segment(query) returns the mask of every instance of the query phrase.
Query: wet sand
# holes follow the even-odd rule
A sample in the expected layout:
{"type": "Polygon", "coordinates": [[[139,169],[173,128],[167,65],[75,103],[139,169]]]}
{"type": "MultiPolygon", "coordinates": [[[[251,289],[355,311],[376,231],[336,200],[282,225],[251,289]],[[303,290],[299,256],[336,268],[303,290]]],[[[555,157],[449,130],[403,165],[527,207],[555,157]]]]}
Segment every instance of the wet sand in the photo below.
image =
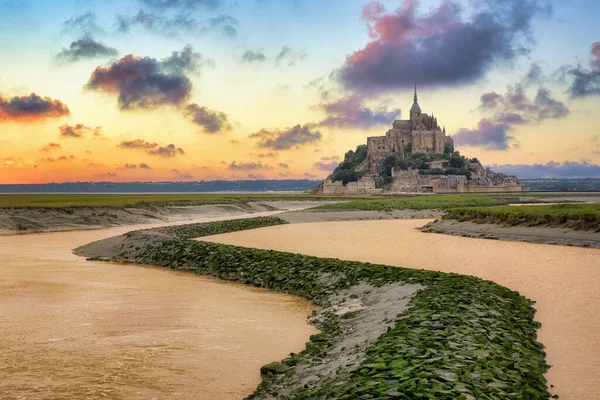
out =
{"type": "Polygon", "coordinates": [[[185,273],[155,268],[87,261],[72,254],[71,249],[87,243],[142,228],[138,225],[99,230],[0,237],[0,389],[0,399],[240,399],[252,393],[260,380],[259,367],[303,349],[309,336],[317,330],[305,322],[312,309],[310,303],[299,298],[185,273]]]}
{"type": "Polygon", "coordinates": [[[285,225],[214,236],[201,239],[222,243],[360,261],[473,275],[496,282],[517,291],[536,302],[536,318],[543,326],[539,333],[539,339],[547,348],[547,361],[552,367],[547,375],[552,392],[567,400],[597,400],[600,396],[600,310],[600,250],[458,237],[419,232],[417,228],[432,220],[383,220],[375,221],[328,222],[285,225]]]}

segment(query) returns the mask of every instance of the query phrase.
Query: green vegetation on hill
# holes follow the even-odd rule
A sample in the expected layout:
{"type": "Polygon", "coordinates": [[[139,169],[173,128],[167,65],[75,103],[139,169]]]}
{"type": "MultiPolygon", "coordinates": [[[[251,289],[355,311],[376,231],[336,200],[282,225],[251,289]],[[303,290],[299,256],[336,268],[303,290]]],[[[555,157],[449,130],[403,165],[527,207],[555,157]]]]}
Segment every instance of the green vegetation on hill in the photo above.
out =
{"type": "Polygon", "coordinates": [[[488,223],[512,226],[542,226],[565,227],[577,230],[589,230],[600,231],[600,203],[594,204],[570,204],[548,205],[489,207],[457,208],[448,210],[443,219],[454,219],[462,222],[467,221],[472,221],[476,223],[488,223]]]}
{"type": "Polygon", "coordinates": [[[367,159],[367,145],[358,145],[355,151],[350,150],[345,154],[344,159],[333,172],[330,177],[331,177],[332,181],[341,181],[345,184],[356,181],[364,175],[365,171],[357,171],[357,167],[367,159]]]}
{"type": "Polygon", "coordinates": [[[401,170],[418,169],[420,174],[451,175],[464,175],[470,179],[473,171],[469,168],[469,164],[479,162],[475,158],[470,160],[456,151],[450,153],[434,154],[417,153],[405,158],[397,158],[392,156],[388,157],[384,160],[380,175],[385,176],[391,176],[391,171],[395,168],[401,170]],[[428,163],[433,161],[444,161],[443,168],[431,169],[428,163]]]}
{"type": "MultiPolygon", "coordinates": [[[[317,377],[286,395],[280,394],[293,380],[297,370],[319,365],[346,331],[341,326],[360,316],[361,310],[339,315],[331,311],[321,314],[318,325],[322,333],[312,336],[305,350],[282,361],[263,367],[263,381],[250,398],[311,399],[519,399],[549,399],[544,373],[547,369],[542,345],[536,341],[536,324],[531,302],[515,292],[491,282],[468,276],[331,259],[187,240],[191,237],[284,223],[277,218],[258,218],[155,229],[164,235],[149,234],[158,242],[145,248],[122,248],[121,259],[193,272],[301,296],[326,310],[334,296],[342,291],[363,283],[373,286],[375,290],[389,284],[419,284],[425,287],[414,295],[406,312],[388,317],[392,326],[370,346],[365,349],[360,364],[352,367],[340,366],[334,376],[317,377]]],[[[133,239],[147,231],[128,233],[133,239]]],[[[129,246],[134,247],[138,241],[132,240],[129,246]]]]}
{"type": "Polygon", "coordinates": [[[447,209],[452,207],[495,206],[504,205],[509,203],[508,199],[497,200],[493,196],[474,194],[475,195],[463,194],[445,194],[441,195],[424,195],[393,197],[384,198],[382,197],[376,197],[365,199],[359,199],[341,203],[324,205],[315,208],[326,210],[358,210],[389,211],[407,209],[415,210],[434,209],[447,209]]]}
{"type": "Polygon", "coordinates": [[[312,195],[304,194],[5,194],[0,196],[0,208],[25,207],[51,207],[55,208],[70,207],[106,207],[113,206],[118,207],[148,204],[159,206],[191,206],[213,204],[243,203],[257,201],[294,200],[319,200],[340,198],[340,196],[312,195]]]}

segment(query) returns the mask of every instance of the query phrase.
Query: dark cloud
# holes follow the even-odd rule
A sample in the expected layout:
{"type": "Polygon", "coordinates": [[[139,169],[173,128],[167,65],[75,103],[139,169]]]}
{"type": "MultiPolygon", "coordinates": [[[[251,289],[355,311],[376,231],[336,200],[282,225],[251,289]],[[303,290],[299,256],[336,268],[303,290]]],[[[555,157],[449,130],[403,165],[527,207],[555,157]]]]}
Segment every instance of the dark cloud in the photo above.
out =
{"type": "Polygon", "coordinates": [[[166,146],[161,146],[151,150],[147,150],[148,154],[165,158],[170,158],[175,157],[178,155],[185,155],[185,151],[181,148],[177,147],[173,144],[170,144],[166,146]]]}
{"type": "Polygon", "coordinates": [[[51,142],[41,148],[40,151],[44,152],[48,152],[62,148],[62,147],[60,144],[51,142]]]}
{"type": "Polygon", "coordinates": [[[275,62],[277,66],[285,65],[290,67],[296,65],[296,63],[305,59],[309,56],[304,50],[295,53],[292,49],[287,46],[284,46],[275,58],[275,62]]]}
{"type": "Polygon", "coordinates": [[[93,137],[97,137],[100,136],[100,127],[92,128],[86,126],[82,124],[71,125],[65,124],[59,127],[60,136],[64,138],[81,138],[88,134],[93,137]]]}
{"type": "Polygon", "coordinates": [[[246,163],[233,161],[233,162],[228,165],[228,169],[231,170],[249,171],[260,170],[269,170],[274,169],[270,166],[265,164],[262,164],[260,161],[256,162],[250,162],[246,163]]]}
{"type": "Polygon", "coordinates": [[[258,147],[276,150],[284,150],[303,145],[320,141],[322,137],[322,134],[311,126],[307,125],[296,125],[296,126],[282,130],[277,129],[271,130],[263,129],[249,136],[252,138],[258,139],[258,147]]]}
{"type": "Polygon", "coordinates": [[[132,164],[126,163],[124,167],[126,169],[137,169],[137,165],[136,164],[132,164]]]}
{"type": "Polygon", "coordinates": [[[104,29],[98,24],[97,20],[97,16],[92,12],[87,12],[87,13],[73,17],[63,23],[63,33],[71,33],[89,35],[99,33],[104,33],[104,29]]]}
{"type": "MultiPolygon", "coordinates": [[[[135,140],[127,141],[123,141],[117,145],[117,148],[125,149],[142,150],[151,155],[157,156],[165,158],[171,158],[180,155],[185,155],[185,151],[181,148],[176,146],[173,144],[169,144],[165,146],[160,145],[155,142],[151,142],[141,139],[137,139],[135,140]]],[[[139,168],[144,168],[141,163],[139,168]]],[[[147,169],[152,169],[148,167],[147,169]]]]}
{"type": "Polygon", "coordinates": [[[216,133],[223,132],[233,129],[226,114],[222,112],[211,110],[205,107],[201,107],[195,103],[187,105],[184,111],[185,116],[189,118],[194,123],[202,127],[203,131],[206,133],[216,133]]]}
{"type": "Polygon", "coordinates": [[[568,178],[576,179],[579,178],[600,178],[600,165],[594,164],[584,160],[578,162],[574,161],[555,162],[551,161],[545,164],[516,164],[492,165],[491,168],[495,171],[511,175],[515,175],[522,179],[549,178],[555,179],[568,178]]]}
{"type": "Polygon", "coordinates": [[[139,166],[140,170],[141,169],[151,170],[152,169],[148,164],[144,163],[140,163],[139,166]]]}
{"type": "Polygon", "coordinates": [[[553,98],[548,90],[544,88],[539,88],[533,101],[529,99],[522,85],[519,84],[509,88],[506,94],[502,95],[495,92],[491,92],[483,94],[480,99],[480,106],[482,110],[491,111],[495,113],[493,120],[498,123],[513,124],[536,123],[548,119],[557,119],[565,117],[570,113],[569,108],[562,102],[553,98]]]}
{"type": "Polygon", "coordinates": [[[126,56],[106,67],[99,67],[94,71],[85,87],[87,90],[100,91],[118,94],[119,109],[128,110],[142,108],[153,108],[166,105],[179,105],[190,97],[192,87],[192,83],[185,73],[198,72],[202,65],[203,58],[201,54],[193,52],[192,47],[188,46],[181,52],[173,52],[171,56],[161,61],[154,58],[146,57],[142,58],[131,55],[126,56]]]}
{"type": "Polygon", "coordinates": [[[427,86],[443,86],[465,84],[478,80],[490,69],[497,64],[510,61],[529,52],[527,44],[532,42],[530,26],[533,19],[542,14],[550,14],[550,0],[481,0],[470,2],[468,9],[463,9],[464,2],[453,0],[443,1],[440,6],[427,13],[419,13],[419,1],[407,0],[394,12],[387,14],[384,5],[378,2],[372,2],[363,9],[362,17],[367,24],[371,41],[362,49],[348,56],[343,66],[335,74],[347,88],[367,91],[376,90],[389,90],[412,87],[415,81],[427,86]]]}
{"type": "Polygon", "coordinates": [[[362,128],[367,129],[376,125],[388,125],[396,118],[400,117],[401,113],[401,109],[396,109],[390,110],[386,107],[380,107],[376,109],[372,109],[365,106],[361,97],[357,95],[353,95],[342,98],[330,103],[323,103],[315,107],[324,111],[328,116],[316,125],[322,126],[340,128],[362,128]]]}
{"type": "Polygon", "coordinates": [[[514,138],[508,134],[512,128],[510,125],[506,124],[495,123],[487,119],[482,119],[479,123],[477,129],[472,130],[464,128],[460,129],[453,137],[455,145],[475,146],[484,148],[490,150],[507,150],[514,138]]]}
{"type": "Polygon", "coordinates": [[[114,48],[110,47],[103,43],[95,40],[88,36],[86,36],[71,43],[68,49],[63,48],[63,49],[60,53],[56,55],[56,59],[61,62],[68,63],[75,62],[83,59],[87,59],[118,56],[118,50],[114,48]]]}
{"type": "Polygon", "coordinates": [[[289,165],[285,163],[278,163],[278,166],[283,169],[289,169],[289,165]]]}
{"type": "Polygon", "coordinates": [[[118,148],[127,149],[141,149],[148,150],[157,148],[159,146],[158,143],[154,142],[149,142],[142,139],[135,139],[137,140],[127,141],[123,141],[118,145],[117,146],[118,148]]]}
{"type": "Polygon", "coordinates": [[[0,121],[28,121],[39,120],[49,118],[58,118],[64,116],[70,115],[69,108],[59,100],[54,100],[48,97],[41,97],[33,93],[27,96],[17,96],[5,99],[0,93],[0,121]]]}
{"type": "Polygon", "coordinates": [[[580,65],[574,66],[567,66],[563,67],[563,73],[565,72],[571,79],[571,85],[569,89],[570,96],[572,99],[598,95],[600,95],[600,42],[595,42],[591,48],[591,69],[586,69],[580,65]]]}
{"type": "Polygon", "coordinates": [[[262,51],[260,51],[246,50],[242,55],[240,61],[243,63],[255,63],[253,62],[261,63],[266,61],[266,57],[262,51]]]}
{"type": "Polygon", "coordinates": [[[332,172],[339,164],[339,162],[335,161],[328,162],[320,161],[313,164],[313,167],[321,171],[328,172],[332,172]]]}

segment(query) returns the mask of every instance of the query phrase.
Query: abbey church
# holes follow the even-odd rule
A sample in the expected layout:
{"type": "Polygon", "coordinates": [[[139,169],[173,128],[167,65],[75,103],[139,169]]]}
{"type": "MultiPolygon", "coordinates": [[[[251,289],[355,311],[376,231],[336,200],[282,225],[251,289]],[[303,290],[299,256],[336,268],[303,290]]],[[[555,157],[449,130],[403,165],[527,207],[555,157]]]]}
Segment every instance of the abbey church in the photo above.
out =
{"type": "Polygon", "coordinates": [[[370,173],[377,173],[381,168],[383,162],[387,157],[392,156],[398,158],[403,158],[412,154],[421,153],[443,153],[447,146],[453,149],[452,137],[446,136],[445,127],[442,129],[438,124],[437,118],[422,112],[418,102],[416,86],[415,85],[414,101],[410,111],[410,120],[397,120],[393,122],[392,129],[388,130],[385,136],[371,137],[367,137],[368,152],[367,159],[370,173]]]}

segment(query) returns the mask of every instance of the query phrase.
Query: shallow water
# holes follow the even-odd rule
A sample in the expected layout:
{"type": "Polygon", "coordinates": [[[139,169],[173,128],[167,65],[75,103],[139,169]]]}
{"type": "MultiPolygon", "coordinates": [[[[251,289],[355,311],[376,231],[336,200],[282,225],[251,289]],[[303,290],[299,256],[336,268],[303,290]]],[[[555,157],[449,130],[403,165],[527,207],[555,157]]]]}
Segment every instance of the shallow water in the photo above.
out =
{"type": "Polygon", "coordinates": [[[428,220],[379,220],[372,221],[330,222],[276,226],[249,231],[213,236],[206,240],[230,244],[352,260],[473,275],[496,282],[517,291],[536,302],[536,319],[543,325],[538,338],[546,347],[548,364],[553,365],[547,375],[552,392],[567,400],[600,400],[600,294],[600,250],[570,247],[466,238],[420,232],[416,228],[425,224],[428,220]]]}
{"type": "Polygon", "coordinates": [[[72,254],[71,249],[90,242],[151,225],[95,230],[0,237],[0,398],[5,399],[240,399],[253,392],[260,380],[259,367],[303,349],[306,341],[317,330],[305,322],[312,310],[310,303],[298,298],[240,285],[163,269],[87,261],[72,254]]]}

